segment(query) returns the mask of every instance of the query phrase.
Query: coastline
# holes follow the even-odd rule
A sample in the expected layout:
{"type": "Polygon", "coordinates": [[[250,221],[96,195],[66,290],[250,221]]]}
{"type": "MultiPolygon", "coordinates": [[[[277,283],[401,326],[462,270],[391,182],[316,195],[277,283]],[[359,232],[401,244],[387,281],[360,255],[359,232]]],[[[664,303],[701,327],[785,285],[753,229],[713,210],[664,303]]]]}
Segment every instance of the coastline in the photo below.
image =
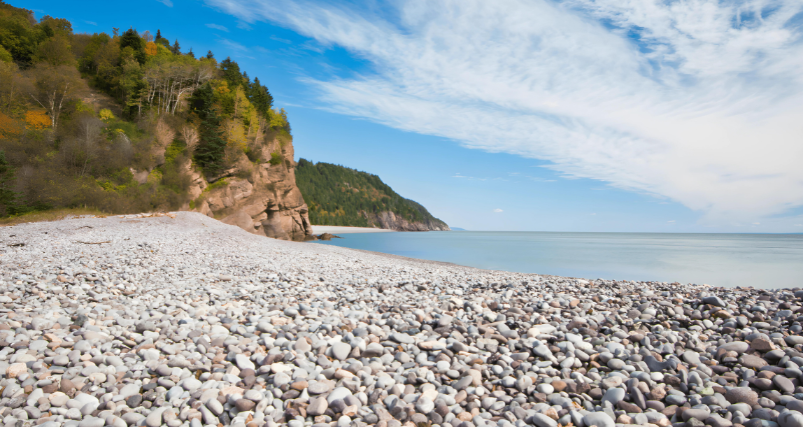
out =
{"type": "Polygon", "coordinates": [[[325,233],[336,234],[363,233],[374,233],[397,232],[396,230],[392,230],[368,227],[335,226],[312,225],[312,234],[317,235],[325,233]]]}
{"type": "MultiPolygon", "coordinates": [[[[0,325],[0,375],[5,387],[0,406],[14,406],[27,378],[47,376],[50,381],[28,382],[33,397],[25,411],[5,412],[7,423],[29,416],[53,424],[178,426],[179,416],[189,425],[251,425],[381,426],[402,425],[513,427],[521,422],[546,427],[561,425],[613,427],[616,423],[666,427],[692,419],[715,426],[758,424],[748,415],[760,392],[773,387],[788,409],[803,408],[796,384],[784,376],[797,373],[788,367],[767,382],[746,373],[783,359],[803,357],[803,330],[796,319],[803,292],[756,289],[725,289],[691,284],[580,279],[480,269],[333,246],[274,240],[252,234],[197,213],[183,212],[157,217],[82,218],[0,227],[0,325]],[[722,418],[720,401],[700,398],[718,393],[734,405],[748,403],[722,418]],[[145,396],[160,399],[161,406],[143,404],[145,396]]],[[[790,415],[766,413],[771,422],[790,415]]]]}

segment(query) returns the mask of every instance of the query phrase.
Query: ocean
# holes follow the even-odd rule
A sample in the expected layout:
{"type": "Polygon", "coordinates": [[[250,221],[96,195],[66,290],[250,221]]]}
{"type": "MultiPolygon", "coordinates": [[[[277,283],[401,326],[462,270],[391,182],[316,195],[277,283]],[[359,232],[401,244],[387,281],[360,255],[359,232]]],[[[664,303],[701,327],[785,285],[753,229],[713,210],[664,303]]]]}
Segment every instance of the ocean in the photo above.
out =
{"type": "Polygon", "coordinates": [[[330,241],[317,241],[311,244],[325,244],[423,259],[447,262],[477,268],[563,276],[579,278],[693,283],[727,287],[748,286],[759,288],[782,288],[803,287],[803,234],[679,234],[655,233],[508,232],[450,231],[446,232],[418,232],[341,234],[343,238],[330,241]]]}

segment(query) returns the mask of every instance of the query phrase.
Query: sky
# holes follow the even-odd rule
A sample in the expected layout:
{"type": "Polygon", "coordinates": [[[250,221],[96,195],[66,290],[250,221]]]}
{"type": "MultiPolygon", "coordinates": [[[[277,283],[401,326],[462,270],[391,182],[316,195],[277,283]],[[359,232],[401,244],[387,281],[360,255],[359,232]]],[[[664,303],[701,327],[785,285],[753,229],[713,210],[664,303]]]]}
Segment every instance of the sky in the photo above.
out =
{"type": "Polygon", "coordinates": [[[71,20],[75,32],[111,32],[113,27],[157,32],[200,55],[211,49],[219,60],[229,56],[269,88],[278,107],[287,109],[293,132],[296,158],[335,163],[376,174],[403,196],[418,201],[451,226],[474,230],[553,231],[803,233],[803,2],[799,0],[561,0],[448,0],[367,1],[263,0],[142,0],[133,8],[130,3],[101,1],[10,0],[12,5],[71,20]]]}

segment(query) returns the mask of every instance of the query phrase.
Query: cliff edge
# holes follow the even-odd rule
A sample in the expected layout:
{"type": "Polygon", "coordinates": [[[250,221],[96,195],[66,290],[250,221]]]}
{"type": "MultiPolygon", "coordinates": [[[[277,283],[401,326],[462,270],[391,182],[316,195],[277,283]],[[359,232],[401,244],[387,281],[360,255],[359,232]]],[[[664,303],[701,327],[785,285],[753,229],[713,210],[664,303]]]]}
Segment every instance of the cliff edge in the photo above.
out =
{"type": "Polygon", "coordinates": [[[337,165],[321,162],[316,163],[300,158],[296,175],[296,181],[303,196],[309,205],[309,216],[312,223],[320,225],[370,227],[401,231],[450,231],[449,225],[433,216],[423,205],[399,195],[376,175],[337,165]]]}
{"type": "Polygon", "coordinates": [[[194,200],[185,206],[185,209],[199,212],[232,225],[236,225],[251,233],[284,240],[306,240],[312,231],[308,215],[308,208],[296,184],[295,175],[294,149],[291,141],[282,141],[278,137],[260,147],[262,153],[258,158],[272,160],[255,163],[250,161],[246,155],[242,154],[233,167],[227,170],[221,175],[208,180],[188,163],[187,167],[193,178],[193,184],[189,190],[194,200]],[[280,153],[280,160],[275,155],[271,158],[271,153],[280,153]]]}

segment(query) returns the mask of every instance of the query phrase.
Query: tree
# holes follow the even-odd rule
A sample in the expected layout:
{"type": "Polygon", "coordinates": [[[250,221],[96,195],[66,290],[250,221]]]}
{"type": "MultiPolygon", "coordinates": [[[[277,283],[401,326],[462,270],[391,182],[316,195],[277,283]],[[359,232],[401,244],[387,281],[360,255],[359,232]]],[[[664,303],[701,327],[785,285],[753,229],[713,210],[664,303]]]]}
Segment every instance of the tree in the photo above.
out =
{"type": "Polygon", "coordinates": [[[54,18],[48,15],[43,17],[40,21],[40,25],[46,32],[48,36],[52,36],[58,34],[67,35],[72,34],[73,31],[71,23],[66,19],[62,18],[54,18]]]}
{"type": "Polygon", "coordinates": [[[4,47],[0,45],[0,62],[4,62],[9,63],[13,61],[13,57],[12,56],[4,47]]]}
{"type": "Polygon", "coordinates": [[[223,170],[223,159],[225,154],[226,142],[221,131],[222,120],[214,103],[214,91],[211,84],[206,83],[195,91],[190,101],[194,112],[199,118],[201,122],[199,128],[199,141],[194,152],[194,158],[208,176],[216,175],[223,170]]]}
{"type": "Polygon", "coordinates": [[[201,84],[214,77],[215,70],[214,64],[207,60],[198,61],[183,55],[175,56],[157,56],[145,66],[145,78],[148,84],[147,103],[156,108],[160,112],[175,113],[180,103],[182,95],[190,94],[201,84]]]}
{"type": "Polygon", "coordinates": [[[239,65],[234,61],[233,62],[228,56],[225,60],[221,61],[219,66],[223,73],[223,79],[227,81],[229,87],[233,92],[238,86],[243,85],[244,81],[243,77],[240,71],[239,65]]]}
{"type": "Polygon", "coordinates": [[[268,112],[272,106],[273,99],[267,87],[261,85],[259,79],[255,76],[254,82],[249,85],[247,94],[250,101],[258,111],[264,116],[268,116],[268,112]]]}
{"type": "Polygon", "coordinates": [[[69,65],[74,63],[75,59],[71,49],[70,43],[67,35],[61,34],[56,35],[40,43],[37,49],[35,58],[37,62],[43,62],[52,66],[69,65]]]}
{"type": "Polygon", "coordinates": [[[177,39],[176,39],[171,49],[171,51],[172,53],[177,55],[181,53],[181,50],[180,45],[177,39]]]}
{"type": "Polygon", "coordinates": [[[148,56],[154,56],[156,55],[158,51],[157,44],[153,42],[148,42],[145,47],[145,51],[148,56]]]}
{"type": "Polygon", "coordinates": [[[147,56],[145,52],[145,42],[132,27],[123,34],[120,40],[120,49],[122,50],[130,46],[134,52],[134,56],[140,64],[144,64],[147,60],[147,56]]]}
{"type": "Polygon", "coordinates": [[[164,148],[173,142],[175,137],[176,133],[165,121],[160,119],[157,123],[155,130],[155,136],[158,143],[159,148],[164,148]]]}
{"type": "Polygon", "coordinates": [[[157,28],[157,32],[154,41],[158,41],[158,40],[162,39],[161,33],[159,28],[158,30],[157,28]]]}
{"type": "Polygon", "coordinates": [[[41,25],[34,25],[35,21],[32,23],[27,11],[20,9],[4,8],[0,13],[0,46],[10,53],[14,61],[25,67],[31,63],[38,43],[55,33],[51,29],[41,25]]]}
{"type": "Polygon", "coordinates": [[[191,150],[195,147],[199,140],[198,130],[193,126],[189,124],[185,124],[181,129],[182,137],[185,143],[188,150],[191,150]]]}
{"type": "Polygon", "coordinates": [[[76,147],[79,151],[80,160],[83,160],[80,164],[80,171],[79,176],[84,176],[88,171],[89,164],[97,157],[99,150],[98,143],[105,125],[101,120],[89,114],[82,114],[77,121],[78,134],[76,141],[76,147]]]}
{"type": "Polygon", "coordinates": [[[136,60],[130,59],[126,59],[123,64],[122,69],[122,73],[119,79],[119,86],[122,92],[122,97],[128,109],[128,114],[133,114],[133,108],[137,107],[137,115],[141,114],[142,106],[142,99],[146,92],[146,82],[144,79],[144,74],[140,65],[136,60]]]}
{"type": "Polygon", "coordinates": [[[0,62],[0,111],[8,114],[19,113],[25,110],[28,96],[23,92],[23,84],[25,81],[19,71],[17,65],[11,62],[0,62]]]}
{"type": "Polygon", "coordinates": [[[15,170],[6,159],[4,151],[0,151],[0,217],[5,217],[11,215],[16,215],[24,212],[28,210],[19,199],[19,193],[13,190],[13,184],[15,176],[15,170]]]}
{"type": "Polygon", "coordinates": [[[187,53],[186,55],[194,59],[195,59],[195,55],[191,47],[190,49],[187,53]]]}
{"type": "Polygon", "coordinates": [[[56,132],[62,110],[67,101],[71,99],[77,88],[79,76],[75,67],[63,65],[56,67],[43,66],[39,65],[34,71],[35,81],[33,90],[30,94],[33,99],[50,114],[53,131],[56,132]]]}
{"type": "Polygon", "coordinates": [[[206,55],[206,58],[209,59],[214,59],[214,55],[212,51],[210,50],[209,49],[206,55]]]}

